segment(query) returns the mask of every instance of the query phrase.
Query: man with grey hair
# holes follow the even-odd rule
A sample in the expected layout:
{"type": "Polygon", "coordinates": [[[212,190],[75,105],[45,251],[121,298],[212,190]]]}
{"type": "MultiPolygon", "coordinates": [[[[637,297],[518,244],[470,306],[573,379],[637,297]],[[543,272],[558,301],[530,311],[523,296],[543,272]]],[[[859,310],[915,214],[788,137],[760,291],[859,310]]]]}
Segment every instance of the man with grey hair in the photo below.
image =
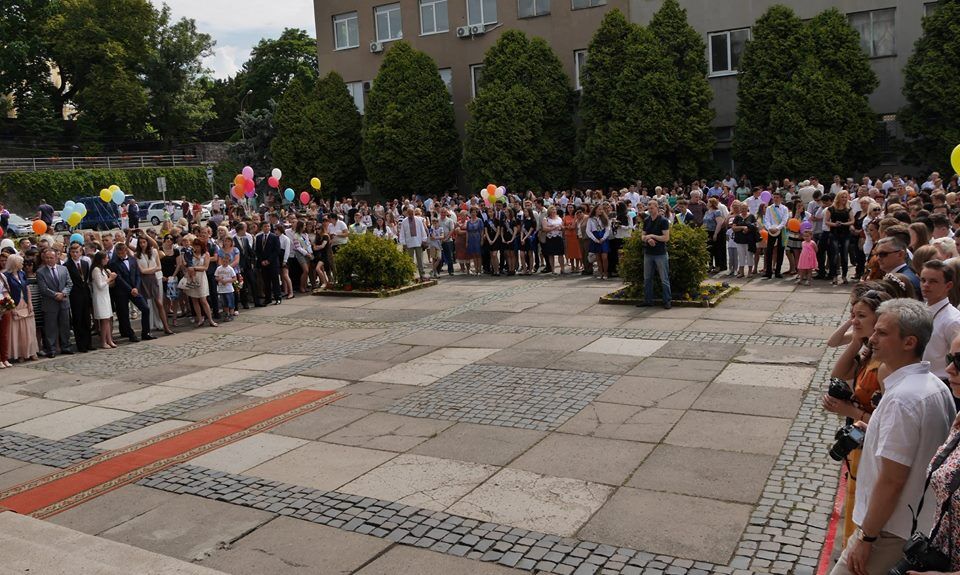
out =
{"type": "MultiPolygon", "coordinates": [[[[869,341],[873,359],[881,362],[891,373],[885,378],[883,399],[870,417],[865,436],[857,476],[853,520],[858,528],[851,538],[830,575],[885,575],[903,555],[903,544],[911,537],[914,527],[913,512],[924,493],[927,465],[947,436],[956,413],[950,391],[930,370],[930,363],[920,360],[933,332],[933,317],[924,303],[908,299],[884,301],[877,310],[878,318],[869,341]]],[[[926,505],[919,516],[915,528],[927,533],[932,526],[934,506],[926,505]]]]}
{"type": "Polygon", "coordinates": [[[921,298],[921,290],[920,279],[907,262],[907,245],[899,238],[895,236],[890,236],[879,239],[872,250],[876,255],[879,268],[885,273],[897,273],[906,276],[913,286],[916,297],[921,298]]]}

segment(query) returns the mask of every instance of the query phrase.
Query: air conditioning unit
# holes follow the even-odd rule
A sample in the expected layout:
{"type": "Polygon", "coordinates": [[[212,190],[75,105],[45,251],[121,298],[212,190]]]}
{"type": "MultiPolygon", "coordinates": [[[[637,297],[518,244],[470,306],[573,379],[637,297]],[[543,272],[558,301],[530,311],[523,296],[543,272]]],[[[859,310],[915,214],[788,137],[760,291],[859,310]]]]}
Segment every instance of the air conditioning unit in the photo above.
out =
{"type": "Polygon", "coordinates": [[[370,53],[379,53],[383,52],[384,48],[382,43],[378,41],[374,41],[370,43],[370,53]]]}
{"type": "Polygon", "coordinates": [[[456,30],[457,37],[462,38],[470,36],[470,26],[459,26],[456,30]]]}
{"type": "Polygon", "coordinates": [[[478,25],[473,25],[469,27],[471,36],[477,36],[485,34],[485,27],[482,23],[478,25]]]}

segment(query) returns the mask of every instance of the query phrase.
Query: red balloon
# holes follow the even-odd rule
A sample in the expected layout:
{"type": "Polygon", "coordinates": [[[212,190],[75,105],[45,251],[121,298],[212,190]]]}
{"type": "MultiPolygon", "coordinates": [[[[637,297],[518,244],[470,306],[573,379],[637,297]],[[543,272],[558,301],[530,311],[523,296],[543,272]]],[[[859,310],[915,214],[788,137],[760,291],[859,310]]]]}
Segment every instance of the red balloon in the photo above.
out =
{"type": "Polygon", "coordinates": [[[305,191],[303,191],[300,195],[300,199],[301,203],[305,205],[309,203],[311,198],[309,193],[305,191]]]}
{"type": "Polygon", "coordinates": [[[278,179],[272,176],[268,178],[268,182],[269,186],[274,188],[278,188],[279,184],[279,183],[278,179]]]}
{"type": "Polygon", "coordinates": [[[244,190],[248,192],[250,192],[254,190],[255,189],[255,185],[252,179],[246,179],[244,183],[244,190]]]}
{"type": "Polygon", "coordinates": [[[4,234],[4,231],[2,227],[0,227],[0,238],[2,238],[4,234]]]}

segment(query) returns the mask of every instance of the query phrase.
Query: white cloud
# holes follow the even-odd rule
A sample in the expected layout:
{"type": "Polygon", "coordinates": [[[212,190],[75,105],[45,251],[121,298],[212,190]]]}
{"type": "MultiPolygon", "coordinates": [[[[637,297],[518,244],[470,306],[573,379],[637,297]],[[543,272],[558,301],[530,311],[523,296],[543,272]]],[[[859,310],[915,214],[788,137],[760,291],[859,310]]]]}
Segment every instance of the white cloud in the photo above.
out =
{"type": "Polygon", "coordinates": [[[314,19],[313,3],[309,0],[274,0],[268,4],[257,0],[150,0],[157,8],[165,3],[170,7],[174,18],[188,17],[195,20],[199,31],[210,34],[217,42],[214,55],[205,60],[205,64],[214,71],[215,78],[223,78],[235,73],[249,56],[250,51],[263,37],[276,37],[287,27],[304,29],[314,37],[316,33],[314,19]]]}

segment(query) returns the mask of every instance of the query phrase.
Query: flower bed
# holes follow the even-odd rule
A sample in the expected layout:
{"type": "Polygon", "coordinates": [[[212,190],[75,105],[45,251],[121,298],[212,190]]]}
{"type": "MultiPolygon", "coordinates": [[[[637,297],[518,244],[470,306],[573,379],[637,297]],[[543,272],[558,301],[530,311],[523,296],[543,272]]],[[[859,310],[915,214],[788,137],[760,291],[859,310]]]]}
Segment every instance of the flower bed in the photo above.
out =
{"type": "MultiPolygon", "coordinates": [[[[672,305],[678,307],[713,307],[730,295],[737,292],[740,288],[724,283],[702,283],[700,287],[700,299],[695,299],[686,294],[681,300],[672,300],[672,305]]],[[[643,285],[629,284],[617,290],[600,298],[599,304],[626,305],[635,305],[643,301],[643,285]]],[[[661,301],[657,299],[654,303],[661,301]]]]}
{"type": "Polygon", "coordinates": [[[349,297],[380,298],[390,297],[417,290],[437,285],[437,280],[427,280],[397,288],[385,289],[355,289],[350,285],[338,286],[333,289],[315,289],[312,294],[318,296],[349,297]]]}

